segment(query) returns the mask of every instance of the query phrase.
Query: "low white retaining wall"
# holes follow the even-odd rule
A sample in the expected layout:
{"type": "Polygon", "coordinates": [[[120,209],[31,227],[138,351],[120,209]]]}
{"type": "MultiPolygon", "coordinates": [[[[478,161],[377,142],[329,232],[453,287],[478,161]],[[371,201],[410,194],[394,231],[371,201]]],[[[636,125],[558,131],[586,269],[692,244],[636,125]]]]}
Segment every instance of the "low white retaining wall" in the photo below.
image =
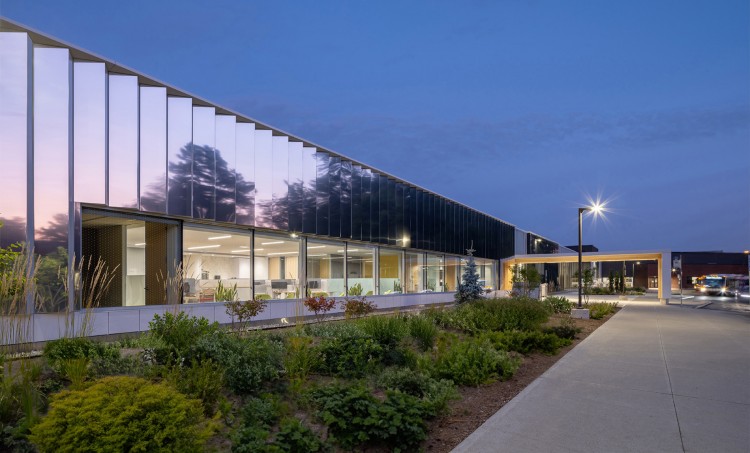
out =
{"type": "MultiPolygon", "coordinates": [[[[184,311],[191,315],[206,318],[211,322],[216,321],[222,324],[231,324],[231,317],[227,315],[224,303],[198,303],[173,306],[149,306],[102,308],[92,310],[88,315],[89,336],[103,336],[144,331],[148,330],[148,325],[156,314],[162,315],[168,310],[184,311]]],[[[72,336],[76,329],[84,324],[85,311],[75,312],[69,319],[65,314],[35,314],[31,316],[31,324],[28,334],[24,334],[25,342],[35,343],[53,340],[66,336],[72,336]]],[[[368,296],[367,299],[375,303],[378,309],[394,309],[453,302],[455,293],[427,293],[378,296],[368,296]]],[[[307,310],[300,300],[269,300],[266,310],[251,321],[269,321],[287,318],[293,324],[295,316],[311,316],[315,314],[307,310]]],[[[328,314],[343,313],[337,304],[336,308],[328,314]]],[[[4,336],[0,342],[16,343],[4,336]]]]}

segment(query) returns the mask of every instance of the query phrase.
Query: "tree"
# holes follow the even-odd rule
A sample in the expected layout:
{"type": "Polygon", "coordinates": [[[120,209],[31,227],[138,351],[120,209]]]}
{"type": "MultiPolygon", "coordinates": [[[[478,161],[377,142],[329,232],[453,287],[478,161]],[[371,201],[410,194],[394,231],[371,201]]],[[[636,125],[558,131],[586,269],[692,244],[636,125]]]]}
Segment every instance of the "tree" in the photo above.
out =
{"type": "Polygon", "coordinates": [[[466,266],[464,269],[462,277],[462,283],[459,284],[455,297],[456,302],[460,304],[466,302],[482,298],[484,291],[479,282],[479,275],[476,268],[476,264],[473,255],[473,246],[467,250],[468,258],[466,266]]]}
{"type": "Polygon", "coordinates": [[[615,290],[615,283],[614,272],[611,270],[610,269],[609,276],[609,292],[612,294],[614,294],[615,290]]]}
{"type": "Polygon", "coordinates": [[[511,279],[514,289],[517,284],[521,287],[521,293],[523,296],[528,297],[534,289],[538,288],[541,282],[541,276],[535,266],[523,266],[513,265],[512,270],[513,274],[511,279]]]}

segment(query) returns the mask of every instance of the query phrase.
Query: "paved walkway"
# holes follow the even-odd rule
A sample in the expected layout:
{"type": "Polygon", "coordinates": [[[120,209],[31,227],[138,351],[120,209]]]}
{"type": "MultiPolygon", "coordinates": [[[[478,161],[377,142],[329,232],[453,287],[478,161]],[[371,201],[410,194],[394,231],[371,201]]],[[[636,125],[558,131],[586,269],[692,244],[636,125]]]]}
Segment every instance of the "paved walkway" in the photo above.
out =
{"type": "Polygon", "coordinates": [[[621,311],[576,347],[493,416],[456,448],[457,452],[750,452],[750,316],[669,305],[628,303],[621,311]]]}

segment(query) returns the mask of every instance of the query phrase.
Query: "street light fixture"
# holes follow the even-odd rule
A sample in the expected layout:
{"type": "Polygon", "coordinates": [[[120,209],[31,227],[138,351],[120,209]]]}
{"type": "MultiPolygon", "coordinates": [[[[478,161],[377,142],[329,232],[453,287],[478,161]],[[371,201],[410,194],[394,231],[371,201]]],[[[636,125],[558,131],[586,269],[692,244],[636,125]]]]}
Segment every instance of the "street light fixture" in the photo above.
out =
{"type": "Polygon", "coordinates": [[[578,208],[578,305],[578,309],[582,309],[582,217],[584,212],[590,211],[597,215],[601,212],[603,206],[597,203],[589,207],[578,208]]]}

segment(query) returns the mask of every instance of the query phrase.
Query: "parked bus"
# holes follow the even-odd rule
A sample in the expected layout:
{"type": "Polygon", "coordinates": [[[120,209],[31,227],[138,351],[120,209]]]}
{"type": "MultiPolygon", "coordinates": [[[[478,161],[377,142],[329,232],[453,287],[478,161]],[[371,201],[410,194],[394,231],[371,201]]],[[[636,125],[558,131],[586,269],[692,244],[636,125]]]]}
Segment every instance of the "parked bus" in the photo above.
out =
{"type": "Polygon", "coordinates": [[[711,295],[734,296],[739,296],[740,294],[748,291],[748,275],[734,274],[713,274],[699,277],[696,281],[695,288],[698,292],[711,295]]]}

